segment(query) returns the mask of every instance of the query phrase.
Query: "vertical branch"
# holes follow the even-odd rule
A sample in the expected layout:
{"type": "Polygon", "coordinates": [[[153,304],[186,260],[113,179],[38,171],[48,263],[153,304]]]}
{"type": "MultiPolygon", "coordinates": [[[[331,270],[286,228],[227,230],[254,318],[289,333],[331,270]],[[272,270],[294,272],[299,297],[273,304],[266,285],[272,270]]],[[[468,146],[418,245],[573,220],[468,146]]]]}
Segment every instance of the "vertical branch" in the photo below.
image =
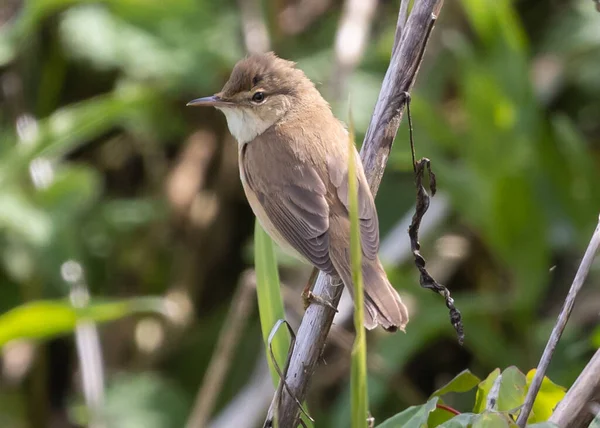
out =
{"type": "Polygon", "coordinates": [[[333,105],[337,106],[342,99],[347,93],[348,81],[356,67],[362,59],[370,31],[377,4],[377,0],[346,0],[336,35],[334,48],[335,60],[329,88],[331,92],[333,105]]]}
{"type": "MultiPolygon", "coordinates": [[[[443,0],[422,0],[416,2],[403,31],[397,31],[396,48],[393,53],[361,152],[365,172],[373,194],[377,193],[387,162],[393,141],[399,127],[404,107],[404,93],[410,91],[415,81],[430,30],[443,4],[443,0]]],[[[333,309],[320,305],[311,305],[306,311],[298,331],[296,342],[286,379],[288,385],[294,397],[284,390],[279,413],[279,425],[283,427],[295,427],[298,423],[298,409],[295,399],[304,401],[309,383],[321,354],[333,320],[334,313],[333,309]]],[[[339,279],[320,273],[315,285],[314,293],[329,299],[333,305],[337,306],[343,288],[339,286],[339,279]]]]}
{"type": "MultiPolygon", "coordinates": [[[[102,428],[106,426],[103,420],[104,392],[104,376],[102,362],[102,357],[99,336],[94,321],[84,319],[77,322],[75,330],[75,338],[82,379],[83,389],[86,405],[89,413],[88,418],[88,427],[93,428],[102,428]]],[[[76,309],[84,309],[89,303],[89,291],[85,282],[83,268],[78,262],[69,259],[61,267],[62,278],[71,286],[70,297],[72,306],[76,309]]]]}
{"type": "Polygon", "coordinates": [[[209,364],[205,373],[202,385],[196,397],[195,404],[186,426],[190,428],[201,428],[205,427],[220,393],[235,352],[235,346],[239,341],[248,317],[251,313],[254,300],[253,296],[256,283],[254,272],[244,272],[233,299],[226,319],[220,333],[219,338],[209,364]]]}
{"type": "Polygon", "coordinates": [[[260,0],[239,0],[238,2],[241,12],[242,24],[244,40],[246,48],[249,53],[262,53],[270,50],[270,46],[271,44],[266,24],[262,14],[260,0]]]}

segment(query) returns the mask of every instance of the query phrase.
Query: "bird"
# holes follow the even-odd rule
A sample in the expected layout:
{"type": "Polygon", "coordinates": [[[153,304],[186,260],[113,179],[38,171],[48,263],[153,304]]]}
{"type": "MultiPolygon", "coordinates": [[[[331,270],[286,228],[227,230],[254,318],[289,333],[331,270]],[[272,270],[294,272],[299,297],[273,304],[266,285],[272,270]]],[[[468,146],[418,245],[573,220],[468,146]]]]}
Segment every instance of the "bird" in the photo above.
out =
{"type": "Polygon", "coordinates": [[[358,194],[358,207],[364,289],[364,326],[370,330],[380,325],[387,331],[405,330],[409,317],[407,308],[390,282],[378,257],[379,241],[378,217],[374,201],[356,147],[350,152],[348,141],[349,134],[345,125],[335,117],[330,106],[313,83],[295,63],[270,52],[249,55],[237,62],[222,90],[214,95],[192,100],[186,105],[215,107],[225,115],[229,131],[237,142],[240,177],[248,202],[262,227],[284,251],[328,274],[340,278],[352,296],[353,289],[350,249],[350,230],[348,188],[348,156],[354,156],[358,194]]]}

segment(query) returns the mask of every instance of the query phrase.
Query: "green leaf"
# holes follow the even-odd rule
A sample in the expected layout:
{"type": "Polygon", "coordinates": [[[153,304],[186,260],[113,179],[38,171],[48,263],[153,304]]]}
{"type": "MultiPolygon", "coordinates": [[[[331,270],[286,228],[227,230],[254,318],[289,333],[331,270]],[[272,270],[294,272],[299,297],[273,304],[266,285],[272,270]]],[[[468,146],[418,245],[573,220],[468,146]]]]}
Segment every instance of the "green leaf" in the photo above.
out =
{"type": "Polygon", "coordinates": [[[361,257],[362,253],[358,214],[358,197],[355,148],[353,122],[350,114],[349,121],[348,154],[348,193],[350,226],[350,244],[352,275],[354,287],[354,320],[356,335],[352,351],[351,376],[351,401],[352,427],[361,428],[367,428],[368,408],[367,373],[366,360],[367,349],[364,322],[364,305],[362,263],[361,257]]]}
{"type": "MultiPolygon", "coordinates": [[[[280,284],[273,242],[256,220],[254,237],[256,278],[257,282],[257,294],[260,320],[262,333],[273,382],[276,388],[279,382],[279,377],[270,358],[268,343],[268,338],[273,327],[279,319],[285,319],[283,303],[280,288],[280,284]]],[[[275,336],[271,344],[278,366],[283,370],[287,358],[290,341],[286,331],[279,331],[275,336]]]]}
{"type": "Polygon", "coordinates": [[[8,311],[0,316],[0,347],[15,339],[46,339],[70,332],[75,328],[77,322],[83,319],[104,322],[115,320],[134,313],[157,312],[162,313],[166,312],[165,303],[162,298],[146,297],[110,302],[94,302],[82,309],[74,309],[67,300],[45,300],[35,301],[21,305],[8,311]]]}
{"type": "MultiPolygon", "coordinates": [[[[548,377],[544,376],[540,389],[533,405],[532,412],[528,419],[528,423],[544,422],[548,420],[552,414],[554,409],[566,394],[566,389],[552,382],[548,377]]],[[[533,369],[528,372],[526,378],[527,390],[528,390],[537,369],[533,369]]]]}
{"type": "Polygon", "coordinates": [[[481,413],[485,410],[486,406],[486,402],[487,396],[493,385],[495,381],[501,372],[499,368],[497,368],[490,373],[486,379],[479,384],[476,396],[476,402],[473,411],[475,413],[481,413]]]}
{"type": "Polygon", "coordinates": [[[440,425],[439,424],[439,428],[466,428],[471,426],[473,420],[477,415],[470,413],[463,413],[456,416],[450,420],[440,425]]]}
{"type": "Polygon", "coordinates": [[[510,411],[517,408],[523,404],[526,393],[526,379],[524,374],[512,365],[503,371],[497,403],[496,410],[501,411],[510,411]]]}
{"type": "Polygon", "coordinates": [[[431,412],[435,410],[437,402],[439,401],[439,397],[434,397],[424,404],[417,406],[412,406],[400,413],[388,419],[376,427],[379,428],[399,428],[403,427],[420,428],[426,428],[428,419],[431,412]]]}
{"type": "Polygon", "coordinates": [[[459,393],[468,392],[476,386],[482,381],[467,369],[460,373],[453,379],[441,388],[434,392],[430,397],[440,396],[452,392],[459,393]]]}
{"type": "Polygon", "coordinates": [[[493,412],[485,412],[485,413],[475,416],[473,420],[472,428],[509,428],[516,427],[516,424],[510,420],[507,416],[501,413],[493,412]]]}
{"type": "Polygon", "coordinates": [[[441,404],[443,404],[441,398],[438,405],[438,406],[430,415],[428,419],[428,426],[435,427],[439,426],[455,417],[456,415],[446,409],[438,407],[441,404]]]}

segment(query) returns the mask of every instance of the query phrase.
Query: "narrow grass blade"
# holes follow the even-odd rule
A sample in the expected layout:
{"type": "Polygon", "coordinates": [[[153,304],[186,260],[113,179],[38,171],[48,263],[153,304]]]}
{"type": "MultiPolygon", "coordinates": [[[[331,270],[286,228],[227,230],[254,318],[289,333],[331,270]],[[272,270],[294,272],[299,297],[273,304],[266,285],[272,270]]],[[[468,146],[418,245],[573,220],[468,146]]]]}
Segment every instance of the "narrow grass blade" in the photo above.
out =
{"type": "Polygon", "coordinates": [[[349,127],[348,150],[348,168],[349,210],[351,225],[350,247],[351,251],[352,271],[354,290],[354,299],[355,305],[354,320],[356,335],[352,351],[351,378],[351,404],[352,428],[366,428],[368,415],[367,373],[366,366],[366,334],[363,326],[364,312],[364,306],[363,283],[361,257],[362,253],[359,226],[356,163],[353,122],[350,114],[349,127]]]}
{"type": "MultiPolygon", "coordinates": [[[[255,265],[257,281],[257,295],[262,334],[266,349],[266,355],[269,356],[268,341],[270,332],[278,320],[285,319],[283,303],[280,288],[280,284],[274,247],[272,241],[256,220],[254,237],[255,253],[255,265]]],[[[271,345],[279,367],[284,367],[287,357],[290,340],[283,328],[272,340],[271,345]]],[[[279,377],[270,358],[267,357],[273,382],[276,388],[279,382],[279,377]]]]}

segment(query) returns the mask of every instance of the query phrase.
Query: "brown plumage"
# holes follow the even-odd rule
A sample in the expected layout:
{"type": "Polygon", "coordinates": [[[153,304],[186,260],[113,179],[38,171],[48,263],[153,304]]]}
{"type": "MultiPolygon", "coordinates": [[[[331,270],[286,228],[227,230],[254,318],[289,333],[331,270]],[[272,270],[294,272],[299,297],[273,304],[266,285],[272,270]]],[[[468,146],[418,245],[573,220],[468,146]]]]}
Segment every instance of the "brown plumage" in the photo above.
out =
{"type": "MultiPolygon", "coordinates": [[[[190,105],[212,105],[224,112],[231,132],[238,141],[240,174],[244,189],[251,207],[264,228],[282,248],[329,274],[338,274],[351,293],[353,292],[349,244],[350,226],[348,214],[348,132],[334,116],[329,106],[309,79],[294,64],[270,53],[250,56],[238,62],[222,91],[214,96],[191,101],[190,105]]],[[[408,321],[408,313],[398,294],[389,282],[378,258],[379,239],[378,220],[373,199],[358,154],[354,149],[357,171],[360,227],[363,256],[362,264],[365,295],[365,327],[371,329],[381,324],[387,330],[403,329],[408,321]]]]}

